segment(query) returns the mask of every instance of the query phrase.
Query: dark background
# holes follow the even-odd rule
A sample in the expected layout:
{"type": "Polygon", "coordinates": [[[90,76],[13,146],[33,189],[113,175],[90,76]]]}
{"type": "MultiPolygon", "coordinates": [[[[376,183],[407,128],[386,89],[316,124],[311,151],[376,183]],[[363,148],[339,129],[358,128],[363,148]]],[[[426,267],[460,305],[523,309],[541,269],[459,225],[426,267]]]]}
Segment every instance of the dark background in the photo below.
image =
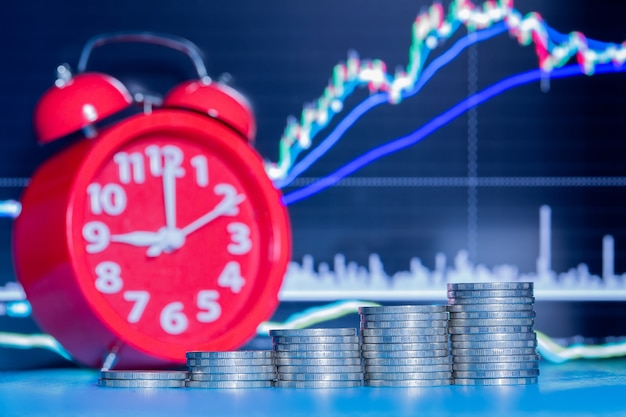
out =
{"type": "MultiPolygon", "coordinates": [[[[31,118],[38,98],[54,83],[56,66],[66,62],[75,68],[83,45],[92,36],[113,31],[151,31],[178,35],[194,42],[203,50],[211,76],[231,74],[231,85],[246,95],[253,105],[259,127],[255,147],[266,160],[277,161],[279,141],[289,115],[299,116],[303,104],[317,100],[328,82],[333,66],[346,59],[348,50],[356,50],[362,58],[381,58],[390,70],[407,64],[412,22],[431,3],[423,0],[319,0],[312,2],[284,0],[177,1],[171,0],[7,1],[0,14],[0,199],[18,199],[26,180],[46,157],[57,151],[62,144],[36,145],[31,118]]],[[[534,272],[538,249],[538,209],[543,203],[552,206],[553,269],[560,273],[585,262],[593,274],[601,274],[601,237],[612,234],[616,243],[616,274],[626,272],[626,201],[623,187],[479,187],[475,236],[468,231],[468,189],[464,187],[341,187],[335,187],[288,207],[293,228],[293,259],[298,262],[308,253],[318,262],[331,262],[338,252],[363,266],[372,252],[380,255],[388,274],[408,269],[410,258],[417,257],[430,269],[438,252],[451,259],[461,250],[469,248],[472,261],[491,267],[502,264],[516,265],[521,272],[534,272]]],[[[626,74],[609,74],[550,81],[550,92],[542,92],[538,83],[527,84],[494,98],[477,108],[479,177],[626,177],[624,150],[626,74]]],[[[473,47],[439,72],[418,95],[398,105],[377,107],[353,126],[338,145],[303,175],[305,180],[324,176],[363,152],[412,131],[468,95],[469,53],[477,57],[477,90],[513,74],[537,68],[537,59],[532,46],[521,46],[506,34],[473,47]]],[[[465,114],[417,145],[382,159],[356,172],[354,177],[466,177],[468,173],[468,118],[465,114]]],[[[194,77],[192,65],[177,53],[148,45],[111,45],[96,50],[88,68],[117,76],[132,88],[164,93],[178,82],[194,77]]],[[[561,32],[580,31],[592,39],[619,43],[626,38],[623,20],[626,4],[613,1],[559,0],[555,1],[519,0],[514,5],[523,13],[538,11],[549,25],[561,32]]],[[[572,303],[537,307],[560,323],[544,330],[554,336],[567,337],[577,334],[600,336],[626,334],[622,302],[603,303],[572,303]]],[[[0,285],[14,280],[10,249],[11,219],[0,219],[0,285]]],[[[0,317],[0,331],[35,331],[35,325],[28,320],[0,317]]],[[[361,89],[345,103],[348,109],[367,97],[367,89],[361,89]]],[[[466,32],[462,30],[432,54],[436,56],[466,32]]]]}

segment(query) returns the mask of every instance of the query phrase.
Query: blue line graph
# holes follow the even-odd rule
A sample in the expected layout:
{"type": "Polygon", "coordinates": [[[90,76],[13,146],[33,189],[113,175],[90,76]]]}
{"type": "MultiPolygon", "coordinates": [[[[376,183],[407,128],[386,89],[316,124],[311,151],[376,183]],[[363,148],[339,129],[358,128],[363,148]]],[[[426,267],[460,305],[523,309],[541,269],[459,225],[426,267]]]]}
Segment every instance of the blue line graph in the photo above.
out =
{"type": "MultiPolygon", "coordinates": [[[[536,69],[509,77],[496,83],[480,92],[465,99],[410,134],[394,140],[368,151],[327,176],[305,187],[304,187],[283,196],[284,205],[289,205],[311,196],[331,186],[366,165],[382,157],[406,148],[419,142],[432,133],[467,111],[471,108],[480,104],[512,88],[535,81],[541,80],[546,75],[543,71],[536,69]]],[[[577,65],[571,65],[553,70],[550,74],[551,78],[562,78],[585,75],[582,69],[577,65]]],[[[612,64],[601,64],[596,67],[596,73],[626,72],[626,66],[616,66],[612,64]]]]}
{"type": "MultiPolygon", "coordinates": [[[[318,160],[322,156],[335,145],[352,125],[357,122],[360,117],[370,110],[379,105],[388,103],[388,97],[386,93],[377,93],[367,98],[352,110],[324,140],[298,163],[294,165],[292,169],[284,179],[276,180],[275,184],[278,188],[282,188],[288,185],[318,160]]],[[[408,98],[418,93],[435,74],[442,68],[453,60],[468,47],[474,44],[494,37],[506,31],[506,27],[504,23],[500,23],[488,29],[474,33],[473,35],[466,35],[456,43],[442,55],[434,60],[423,72],[418,83],[409,91],[403,94],[403,99],[408,98]]]]}

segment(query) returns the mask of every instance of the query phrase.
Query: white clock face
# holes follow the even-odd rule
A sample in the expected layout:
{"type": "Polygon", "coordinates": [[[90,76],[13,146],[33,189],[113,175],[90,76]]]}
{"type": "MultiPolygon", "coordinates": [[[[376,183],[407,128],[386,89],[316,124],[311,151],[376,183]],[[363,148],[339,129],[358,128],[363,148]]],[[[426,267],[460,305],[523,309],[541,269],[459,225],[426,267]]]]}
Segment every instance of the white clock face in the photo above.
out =
{"type": "Polygon", "coordinates": [[[247,188],[233,166],[199,143],[166,136],[152,136],[135,140],[115,152],[83,189],[83,210],[73,214],[73,229],[80,235],[79,244],[82,249],[82,286],[100,312],[112,326],[142,343],[170,343],[174,345],[199,345],[225,332],[246,314],[246,304],[254,301],[263,247],[257,217],[247,188]]]}

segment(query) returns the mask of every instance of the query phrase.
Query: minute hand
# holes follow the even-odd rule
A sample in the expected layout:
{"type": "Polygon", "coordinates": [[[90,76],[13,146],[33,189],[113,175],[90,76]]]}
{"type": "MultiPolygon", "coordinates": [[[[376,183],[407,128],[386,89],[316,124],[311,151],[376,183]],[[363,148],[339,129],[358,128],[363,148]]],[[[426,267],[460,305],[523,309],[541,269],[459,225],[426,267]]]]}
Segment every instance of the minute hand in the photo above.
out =
{"type": "Polygon", "coordinates": [[[240,194],[236,194],[236,192],[232,186],[225,184],[219,184],[216,188],[216,193],[220,194],[224,194],[224,198],[216,205],[214,209],[200,217],[181,229],[183,235],[186,236],[204,226],[220,216],[227,215],[237,214],[237,205],[245,200],[245,196],[240,194]]]}

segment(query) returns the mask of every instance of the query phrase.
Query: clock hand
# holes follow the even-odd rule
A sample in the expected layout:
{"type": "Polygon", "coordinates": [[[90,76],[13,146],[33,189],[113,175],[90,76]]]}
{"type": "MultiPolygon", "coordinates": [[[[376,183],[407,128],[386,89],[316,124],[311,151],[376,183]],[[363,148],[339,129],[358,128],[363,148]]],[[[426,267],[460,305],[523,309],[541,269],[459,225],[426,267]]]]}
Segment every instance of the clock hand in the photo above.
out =
{"type": "Polygon", "coordinates": [[[165,158],[165,165],[162,173],[164,197],[164,202],[166,221],[166,227],[172,230],[176,229],[176,170],[172,163],[169,163],[167,158],[165,158]]]}
{"type": "Polygon", "coordinates": [[[245,200],[245,196],[241,194],[237,194],[235,188],[228,184],[217,184],[214,189],[217,194],[223,194],[224,198],[216,205],[214,209],[210,211],[193,221],[183,228],[181,230],[184,237],[204,226],[220,216],[225,215],[234,215],[238,213],[238,204],[245,200]]]}
{"type": "Polygon", "coordinates": [[[157,232],[141,231],[136,231],[123,234],[115,234],[110,236],[110,241],[115,242],[125,243],[134,246],[150,246],[162,240],[162,233],[157,232]]]}
{"type": "Polygon", "coordinates": [[[157,232],[137,231],[124,234],[110,235],[110,241],[114,242],[125,243],[130,245],[139,247],[148,246],[147,256],[152,257],[158,256],[164,251],[176,249],[184,244],[184,237],[179,230],[176,229],[172,231],[164,227],[157,232]]]}
{"type": "MultiPolygon", "coordinates": [[[[168,252],[179,248],[184,244],[186,236],[204,226],[220,216],[225,215],[234,215],[238,213],[238,204],[245,200],[245,196],[241,194],[237,194],[236,190],[231,184],[217,184],[214,189],[215,193],[224,196],[222,200],[215,206],[215,208],[192,222],[182,229],[167,226],[161,229],[157,233],[153,233],[154,237],[151,241],[149,237],[142,241],[144,246],[148,246],[147,255],[151,257],[155,257],[160,255],[164,251],[168,252]]],[[[163,175],[169,177],[164,170],[163,175]]],[[[135,233],[144,233],[142,232],[132,232],[135,233]]]]}

